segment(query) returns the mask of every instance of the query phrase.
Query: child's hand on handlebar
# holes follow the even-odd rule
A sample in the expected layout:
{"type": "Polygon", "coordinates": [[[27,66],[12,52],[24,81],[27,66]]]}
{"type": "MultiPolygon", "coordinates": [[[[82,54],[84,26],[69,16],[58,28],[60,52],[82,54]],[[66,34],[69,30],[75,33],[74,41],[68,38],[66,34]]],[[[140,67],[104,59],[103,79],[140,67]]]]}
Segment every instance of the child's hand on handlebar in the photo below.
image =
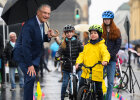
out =
{"type": "Polygon", "coordinates": [[[54,58],[58,61],[61,60],[61,57],[56,57],[54,58]]]}
{"type": "Polygon", "coordinates": [[[107,66],[108,62],[107,61],[103,61],[102,64],[103,66],[107,66]]]}
{"type": "Polygon", "coordinates": [[[79,66],[78,62],[75,66],[76,70],[77,70],[79,66]]]}

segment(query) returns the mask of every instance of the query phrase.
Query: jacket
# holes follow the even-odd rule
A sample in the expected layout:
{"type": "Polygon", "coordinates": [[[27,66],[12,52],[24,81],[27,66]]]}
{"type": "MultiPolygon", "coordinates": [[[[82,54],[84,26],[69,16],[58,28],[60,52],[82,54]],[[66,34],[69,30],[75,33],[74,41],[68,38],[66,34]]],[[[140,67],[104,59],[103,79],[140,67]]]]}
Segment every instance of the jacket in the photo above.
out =
{"type": "Polygon", "coordinates": [[[5,61],[8,61],[9,63],[9,67],[17,67],[18,66],[16,62],[12,59],[12,52],[13,48],[10,43],[11,42],[8,42],[4,50],[4,53],[5,61]]]}
{"type": "Polygon", "coordinates": [[[63,57],[63,62],[62,67],[63,65],[62,70],[69,72],[71,72],[72,69],[71,66],[72,68],[71,64],[72,62],[72,65],[75,65],[76,59],[78,56],[81,51],[82,53],[83,47],[83,46],[81,42],[74,37],[73,36],[71,40],[66,40],[66,48],[64,49],[60,46],[59,50],[56,52],[56,57],[63,57]]]}
{"type": "Polygon", "coordinates": [[[110,61],[117,61],[116,55],[118,52],[121,46],[121,40],[122,42],[121,38],[119,38],[115,40],[108,40],[110,39],[106,40],[107,42],[106,46],[107,44],[107,48],[109,52],[111,57],[110,61]]]}
{"type": "Polygon", "coordinates": [[[32,66],[30,65],[39,66],[40,60],[43,50],[43,42],[49,42],[50,40],[47,35],[46,36],[44,30],[43,33],[43,40],[42,37],[40,27],[37,21],[36,16],[34,16],[34,17],[30,19],[26,22],[22,28],[21,32],[18,38],[13,51],[13,59],[19,63],[25,63],[27,67],[32,66]]]}
{"type": "MultiPolygon", "coordinates": [[[[97,63],[99,62],[97,61],[105,61],[109,62],[110,58],[110,55],[105,44],[105,40],[104,39],[100,41],[95,44],[90,43],[90,42],[84,46],[84,48],[83,52],[80,53],[76,61],[76,63],[83,63],[87,66],[92,66],[97,63]]],[[[100,64],[96,65],[96,66],[92,68],[92,79],[93,81],[97,81],[102,82],[103,78],[103,68],[104,66],[100,64]]],[[[83,69],[81,76],[82,77],[86,79],[90,77],[89,76],[90,70],[88,68],[82,67],[82,71],[83,69]]]]}

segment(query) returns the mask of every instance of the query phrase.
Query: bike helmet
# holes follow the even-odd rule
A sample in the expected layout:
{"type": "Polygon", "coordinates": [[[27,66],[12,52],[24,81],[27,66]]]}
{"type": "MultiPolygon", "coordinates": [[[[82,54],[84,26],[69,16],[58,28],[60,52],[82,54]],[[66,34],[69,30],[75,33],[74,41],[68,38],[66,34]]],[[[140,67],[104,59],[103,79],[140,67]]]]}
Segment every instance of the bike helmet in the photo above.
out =
{"type": "Polygon", "coordinates": [[[90,32],[93,31],[97,31],[97,32],[100,38],[103,32],[102,26],[98,25],[92,25],[89,29],[88,31],[90,32]]]}
{"type": "Polygon", "coordinates": [[[71,25],[70,24],[66,25],[63,29],[63,32],[72,31],[76,29],[71,25]]]}
{"type": "Polygon", "coordinates": [[[93,31],[97,31],[102,33],[103,31],[102,27],[99,25],[92,25],[89,29],[88,31],[90,32],[93,31]]]}
{"type": "Polygon", "coordinates": [[[109,18],[113,19],[114,17],[114,13],[111,11],[104,11],[102,14],[102,18],[109,18]]]}

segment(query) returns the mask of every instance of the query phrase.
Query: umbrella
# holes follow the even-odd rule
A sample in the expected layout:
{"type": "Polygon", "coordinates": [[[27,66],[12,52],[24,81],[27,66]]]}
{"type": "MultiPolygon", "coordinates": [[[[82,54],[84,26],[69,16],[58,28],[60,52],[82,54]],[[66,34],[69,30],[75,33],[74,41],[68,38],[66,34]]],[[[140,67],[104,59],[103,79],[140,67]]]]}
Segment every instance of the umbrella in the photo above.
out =
{"type": "Polygon", "coordinates": [[[74,29],[81,32],[88,31],[89,27],[89,25],[87,24],[80,24],[73,26],[76,28],[74,29]]]}
{"type": "Polygon", "coordinates": [[[0,3],[0,7],[2,7],[3,8],[7,1],[8,0],[1,0],[0,3]]]}
{"type": "Polygon", "coordinates": [[[136,45],[140,45],[140,39],[138,40],[134,40],[130,41],[131,44],[136,45]]]}
{"type": "Polygon", "coordinates": [[[42,4],[47,4],[51,6],[51,9],[52,11],[56,9],[61,3],[65,1],[66,0],[9,0],[5,5],[1,16],[7,25],[19,23],[21,23],[27,20],[35,15],[36,15],[37,8],[42,4]]]}

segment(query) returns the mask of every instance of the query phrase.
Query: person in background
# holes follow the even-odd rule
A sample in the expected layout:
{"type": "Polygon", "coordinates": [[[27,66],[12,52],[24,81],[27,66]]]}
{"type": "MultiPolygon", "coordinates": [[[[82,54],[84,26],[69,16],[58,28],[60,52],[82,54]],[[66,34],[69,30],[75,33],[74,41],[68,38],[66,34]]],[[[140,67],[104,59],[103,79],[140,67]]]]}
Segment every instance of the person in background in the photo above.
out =
{"type": "MultiPolygon", "coordinates": [[[[61,41],[59,37],[56,37],[55,39],[56,43],[60,46],[63,41],[64,41],[65,37],[65,33],[62,33],[62,36],[61,41]]],[[[58,80],[58,82],[62,82],[63,80],[63,76],[62,67],[63,63],[64,62],[60,61],[61,71],[61,75],[62,75],[60,80],[58,80]]]]}
{"type": "MultiPolygon", "coordinates": [[[[138,56],[138,55],[134,53],[134,56],[136,60],[137,64],[137,69],[140,70],[140,56],[138,56]]],[[[140,44],[136,44],[138,45],[135,45],[134,50],[138,53],[140,53],[140,44]]]]}
{"type": "Polygon", "coordinates": [[[3,71],[3,66],[2,68],[3,64],[2,62],[3,58],[3,51],[4,47],[3,42],[3,38],[1,34],[0,35],[0,87],[1,89],[2,78],[3,80],[2,76],[4,76],[1,74],[5,73],[3,71]]]}
{"type": "Polygon", "coordinates": [[[10,40],[7,44],[4,50],[5,61],[7,62],[8,60],[9,66],[9,78],[10,76],[11,87],[10,91],[14,91],[16,88],[15,77],[15,73],[16,69],[17,69],[19,77],[19,82],[20,88],[23,88],[24,84],[24,77],[23,73],[18,65],[12,58],[12,51],[15,45],[17,37],[16,38],[16,33],[14,32],[10,32],[9,36],[10,40]]]}
{"type": "Polygon", "coordinates": [[[59,44],[58,46],[57,42],[53,42],[50,47],[51,52],[51,56],[52,60],[54,63],[54,64],[55,69],[59,69],[57,67],[58,64],[58,62],[59,61],[55,60],[55,55],[59,48],[59,44]]]}
{"type": "Polygon", "coordinates": [[[111,58],[108,65],[104,67],[104,73],[106,69],[107,73],[107,77],[108,81],[107,79],[108,86],[107,91],[106,100],[111,100],[113,87],[114,79],[115,72],[116,66],[116,62],[117,60],[116,55],[118,52],[121,46],[121,40],[122,42],[120,30],[119,29],[115,24],[113,20],[114,18],[114,13],[111,11],[104,11],[102,14],[103,21],[102,25],[103,29],[103,33],[102,36],[105,40],[105,43],[109,52],[111,56],[111,58]]]}
{"type": "Polygon", "coordinates": [[[75,36],[76,36],[79,41],[80,39],[80,31],[75,30],[75,36]]]}
{"type": "Polygon", "coordinates": [[[83,45],[86,45],[88,43],[89,37],[89,33],[85,31],[84,33],[83,31],[83,45]]]}

